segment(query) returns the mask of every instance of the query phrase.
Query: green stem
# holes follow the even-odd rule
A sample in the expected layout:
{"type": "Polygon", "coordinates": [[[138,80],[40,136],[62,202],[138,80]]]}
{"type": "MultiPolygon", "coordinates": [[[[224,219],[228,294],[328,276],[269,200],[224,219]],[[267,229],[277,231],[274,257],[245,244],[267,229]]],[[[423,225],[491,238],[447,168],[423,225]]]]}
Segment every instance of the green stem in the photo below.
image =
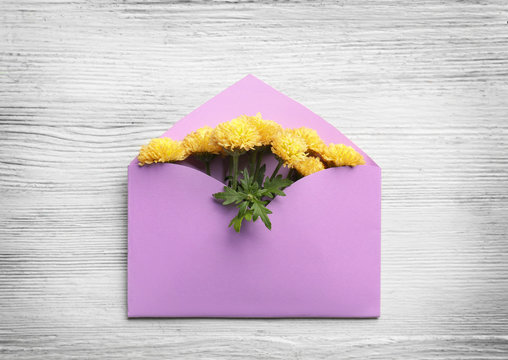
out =
{"type": "Polygon", "coordinates": [[[281,160],[279,160],[279,162],[277,166],[272,174],[270,178],[270,180],[273,180],[277,174],[283,164],[283,161],[281,160]]]}
{"type": "Polygon", "coordinates": [[[263,151],[258,149],[259,150],[256,150],[257,155],[255,171],[254,172],[254,178],[256,179],[258,175],[260,169],[263,156],[263,151]]]}
{"type": "Polygon", "coordinates": [[[233,182],[232,187],[235,191],[237,189],[238,173],[238,162],[239,154],[234,154],[233,156],[232,154],[233,162],[233,182]]]}
{"type": "Polygon", "coordinates": [[[252,176],[255,172],[255,166],[257,154],[257,150],[254,150],[251,155],[250,159],[249,168],[250,173],[252,176]]]}
{"type": "Polygon", "coordinates": [[[232,182],[233,165],[233,157],[230,157],[229,159],[228,176],[229,178],[230,176],[229,182],[229,186],[231,186],[232,182]]]}
{"type": "Polygon", "coordinates": [[[290,180],[294,177],[296,170],[293,168],[291,168],[288,173],[287,178],[287,179],[291,179],[290,180]]]}
{"type": "Polygon", "coordinates": [[[210,170],[210,161],[208,160],[205,161],[205,166],[207,175],[211,175],[210,170]]]}

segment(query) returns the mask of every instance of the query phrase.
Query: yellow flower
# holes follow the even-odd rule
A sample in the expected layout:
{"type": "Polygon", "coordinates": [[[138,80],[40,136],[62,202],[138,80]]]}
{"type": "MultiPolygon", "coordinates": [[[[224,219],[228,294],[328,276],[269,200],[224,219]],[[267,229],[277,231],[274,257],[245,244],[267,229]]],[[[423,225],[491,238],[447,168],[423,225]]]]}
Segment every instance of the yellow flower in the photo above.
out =
{"type": "Polygon", "coordinates": [[[329,144],[322,155],[324,159],[328,162],[330,166],[349,166],[364,165],[365,161],[362,155],[352,148],[343,144],[329,144]]]}
{"type": "Polygon", "coordinates": [[[304,140],[307,146],[308,150],[315,153],[321,153],[326,145],[325,145],[323,141],[320,137],[315,130],[309,128],[303,127],[299,127],[301,128],[292,129],[291,132],[300,137],[304,140]]]}
{"type": "Polygon", "coordinates": [[[139,165],[142,166],[146,164],[180,161],[185,159],[188,155],[186,150],[180,141],[176,141],[169,138],[156,138],[151,140],[149,144],[142,146],[138,157],[139,165]]]}
{"type": "Polygon", "coordinates": [[[212,134],[212,141],[213,141],[229,152],[241,152],[253,149],[258,146],[261,146],[261,137],[253,124],[248,120],[246,116],[241,116],[234,119],[217,125],[212,134]]]}
{"type": "Polygon", "coordinates": [[[298,136],[294,134],[290,131],[286,130],[281,133],[273,139],[271,151],[278,157],[284,161],[284,165],[292,168],[296,162],[303,161],[306,156],[306,152],[307,148],[306,144],[303,139],[298,136]]]}
{"type": "Polygon", "coordinates": [[[322,170],[324,169],[324,166],[320,159],[315,157],[306,157],[305,159],[294,164],[294,168],[303,176],[307,176],[322,170]]]}
{"type": "Polygon", "coordinates": [[[259,112],[255,116],[247,117],[251,122],[254,126],[258,132],[261,138],[261,144],[264,146],[270,145],[275,137],[283,130],[281,126],[277,123],[273,121],[269,120],[264,120],[259,112]]]}
{"type": "Polygon", "coordinates": [[[222,148],[216,143],[212,140],[213,128],[206,126],[201,128],[196,131],[189,134],[185,137],[183,141],[183,145],[189,154],[199,155],[210,154],[219,154],[222,152],[222,148]]]}

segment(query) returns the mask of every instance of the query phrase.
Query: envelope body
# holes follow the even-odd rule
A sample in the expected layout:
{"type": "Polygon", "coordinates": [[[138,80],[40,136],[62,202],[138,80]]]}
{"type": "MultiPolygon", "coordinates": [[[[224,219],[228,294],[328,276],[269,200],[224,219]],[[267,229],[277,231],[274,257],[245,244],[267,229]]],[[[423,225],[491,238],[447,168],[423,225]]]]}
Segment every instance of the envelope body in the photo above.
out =
{"type": "MultiPolygon", "coordinates": [[[[272,231],[268,230],[261,221],[245,224],[239,234],[227,226],[237,211],[234,207],[225,207],[213,199],[212,194],[223,190],[223,162],[219,159],[214,164],[211,176],[206,175],[195,163],[161,164],[139,167],[136,158],[128,168],[128,317],[378,317],[380,313],[380,249],[381,169],[363,152],[331,125],[309,110],[252,76],[247,76],[182,119],[163,135],[178,139],[204,125],[212,126],[243,114],[253,115],[260,111],[264,118],[275,120],[287,128],[305,126],[316,129],[325,142],[343,143],[355,147],[366,159],[367,165],[326,169],[297,181],[285,190],[286,196],[276,198],[267,206],[271,211],[272,231]]],[[[269,170],[274,166],[273,160],[268,160],[269,170]]]]}

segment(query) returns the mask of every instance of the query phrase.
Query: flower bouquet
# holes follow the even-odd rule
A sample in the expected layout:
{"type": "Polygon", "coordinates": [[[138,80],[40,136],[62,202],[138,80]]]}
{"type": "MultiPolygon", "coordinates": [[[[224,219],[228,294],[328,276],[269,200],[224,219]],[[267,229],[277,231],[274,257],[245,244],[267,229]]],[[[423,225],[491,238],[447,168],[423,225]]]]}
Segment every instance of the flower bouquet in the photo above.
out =
{"type": "Polygon", "coordinates": [[[327,146],[315,130],[305,127],[293,129],[285,129],[275,121],[263,119],[259,112],[254,116],[242,115],[229,121],[221,123],[214,128],[205,126],[189,134],[180,142],[167,137],[152,139],[148,145],[142,146],[138,158],[140,167],[149,164],[179,162],[193,156],[204,164],[207,174],[210,175],[210,163],[216,156],[229,157],[229,169],[224,179],[227,183],[222,192],[212,194],[215,198],[223,202],[225,206],[233,204],[238,208],[238,212],[228,225],[234,227],[235,231],[240,232],[243,220],[255,222],[259,217],[267,228],[271,230],[271,223],[268,215],[272,213],[266,206],[275,196],[285,196],[284,189],[299,179],[327,168],[345,166],[352,167],[365,164],[362,155],[348,145],[331,143],[327,146]],[[262,164],[263,155],[270,151],[278,163],[270,176],[265,176],[266,164],[262,164]],[[278,174],[282,166],[290,168],[286,178],[278,174]],[[240,157],[245,157],[245,167],[239,172],[240,157]]]}

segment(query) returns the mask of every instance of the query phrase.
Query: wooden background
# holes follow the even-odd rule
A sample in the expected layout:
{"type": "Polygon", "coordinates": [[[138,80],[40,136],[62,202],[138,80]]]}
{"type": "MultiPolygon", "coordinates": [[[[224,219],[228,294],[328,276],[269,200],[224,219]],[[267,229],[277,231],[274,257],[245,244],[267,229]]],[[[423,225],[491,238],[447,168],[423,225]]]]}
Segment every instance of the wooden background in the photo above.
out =
{"type": "Polygon", "coordinates": [[[507,1],[323,1],[295,2],[115,1],[40,1],[0,0],[0,358],[5,359],[133,358],[339,359],[392,358],[508,359],[508,5],[507,1]],[[379,320],[269,319],[158,319],[126,320],[126,254],[127,246],[126,169],[141,144],[165,131],[172,123],[250,72],[335,124],[383,167],[382,316],[379,320]]]}

